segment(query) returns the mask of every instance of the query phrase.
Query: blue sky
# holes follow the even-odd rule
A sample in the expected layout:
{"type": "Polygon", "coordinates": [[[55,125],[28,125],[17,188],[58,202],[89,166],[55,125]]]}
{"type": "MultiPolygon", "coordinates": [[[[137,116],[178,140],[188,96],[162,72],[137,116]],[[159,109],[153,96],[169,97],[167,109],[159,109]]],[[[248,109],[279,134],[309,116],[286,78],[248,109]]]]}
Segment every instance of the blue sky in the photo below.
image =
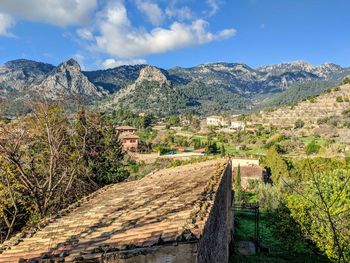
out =
{"type": "Polygon", "coordinates": [[[350,1],[346,0],[33,0],[29,1],[17,0],[0,0],[0,63],[19,58],[24,58],[47,62],[56,65],[72,56],[79,61],[86,70],[112,67],[124,64],[146,63],[165,68],[180,66],[188,67],[203,63],[220,61],[229,62],[243,62],[253,67],[297,60],[304,60],[316,65],[331,62],[345,66],[350,66],[350,1]]]}

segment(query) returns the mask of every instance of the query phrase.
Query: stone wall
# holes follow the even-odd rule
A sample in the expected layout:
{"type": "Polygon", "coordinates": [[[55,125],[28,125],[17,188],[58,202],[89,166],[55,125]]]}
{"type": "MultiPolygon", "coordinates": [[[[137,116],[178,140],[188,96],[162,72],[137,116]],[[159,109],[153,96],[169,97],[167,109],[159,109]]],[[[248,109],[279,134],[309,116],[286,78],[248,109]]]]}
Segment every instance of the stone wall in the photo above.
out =
{"type": "Polygon", "coordinates": [[[232,205],[233,200],[232,189],[232,166],[230,161],[224,172],[217,190],[215,200],[206,224],[204,230],[203,235],[200,239],[197,246],[198,251],[197,262],[200,263],[223,263],[228,262],[229,250],[229,245],[231,241],[233,224],[232,205]]]}

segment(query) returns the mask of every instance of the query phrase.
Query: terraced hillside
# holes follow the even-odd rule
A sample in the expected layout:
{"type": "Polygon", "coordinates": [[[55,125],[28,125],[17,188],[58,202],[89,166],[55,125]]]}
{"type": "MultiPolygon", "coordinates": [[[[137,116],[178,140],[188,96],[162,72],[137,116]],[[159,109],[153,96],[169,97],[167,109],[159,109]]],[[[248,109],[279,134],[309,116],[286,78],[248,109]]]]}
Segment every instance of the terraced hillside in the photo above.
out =
{"type": "Polygon", "coordinates": [[[329,90],[320,95],[301,102],[294,106],[282,107],[272,111],[261,111],[260,114],[253,115],[253,122],[265,125],[286,126],[294,126],[296,120],[300,119],[307,125],[317,124],[318,120],[329,117],[334,118],[343,116],[345,111],[350,109],[350,84],[346,84],[329,90]]]}

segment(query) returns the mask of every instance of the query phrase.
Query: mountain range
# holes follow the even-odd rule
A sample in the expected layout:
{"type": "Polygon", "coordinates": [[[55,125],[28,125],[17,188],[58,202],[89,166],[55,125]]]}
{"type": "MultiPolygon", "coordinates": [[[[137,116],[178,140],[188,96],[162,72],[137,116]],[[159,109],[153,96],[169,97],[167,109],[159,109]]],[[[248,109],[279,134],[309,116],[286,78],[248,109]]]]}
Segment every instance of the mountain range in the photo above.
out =
{"type": "Polygon", "coordinates": [[[13,116],[28,113],[30,109],[26,102],[31,99],[41,99],[60,100],[71,106],[84,105],[94,107],[104,111],[119,108],[128,108],[136,112],[146,112],[161,116],[166,116],[172,114],[181,114],[191,111],[201,115],[220,113],[245,113],[263,107],[292,103],[323,91],[328,87],[337,84],[346,76],[350,76],[350,68],[344,68],[331,63],[315,66],[303,61],[285,63],[254,68],[242,63],[215,63],[203,64],[189,68],[175,67],[167,70],[148,65],[127,65],[105,70],[83,71],[77,61],[70,59],[57,66],[29,60],[21,59],[7,62],[0,69],[0,115],[13,116]]]}

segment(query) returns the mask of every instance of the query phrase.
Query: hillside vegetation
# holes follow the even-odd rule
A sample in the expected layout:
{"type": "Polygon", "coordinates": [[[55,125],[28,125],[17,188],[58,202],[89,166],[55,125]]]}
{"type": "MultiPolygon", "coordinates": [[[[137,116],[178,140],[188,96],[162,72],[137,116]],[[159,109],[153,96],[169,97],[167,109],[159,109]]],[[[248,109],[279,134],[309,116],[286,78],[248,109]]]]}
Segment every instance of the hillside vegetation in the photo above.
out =
{"type": "Polygon", "coordinates": [[[281,107],[274,110],[273,109],[261,111],[261,114],[257,114],[253,115],[253,121],[256,123],[266,124],[278,126],[289,126],[294,127],[295,123],[298,119],[302,120],[307,126],[314,126],[326,123],[331,119],[340,119],[343,121],[347,121],[350,108],[350,84],[343,84],[343,85],[328,89],[318,96],[312,96],[297,104],[290,106],[281,107]]]}

